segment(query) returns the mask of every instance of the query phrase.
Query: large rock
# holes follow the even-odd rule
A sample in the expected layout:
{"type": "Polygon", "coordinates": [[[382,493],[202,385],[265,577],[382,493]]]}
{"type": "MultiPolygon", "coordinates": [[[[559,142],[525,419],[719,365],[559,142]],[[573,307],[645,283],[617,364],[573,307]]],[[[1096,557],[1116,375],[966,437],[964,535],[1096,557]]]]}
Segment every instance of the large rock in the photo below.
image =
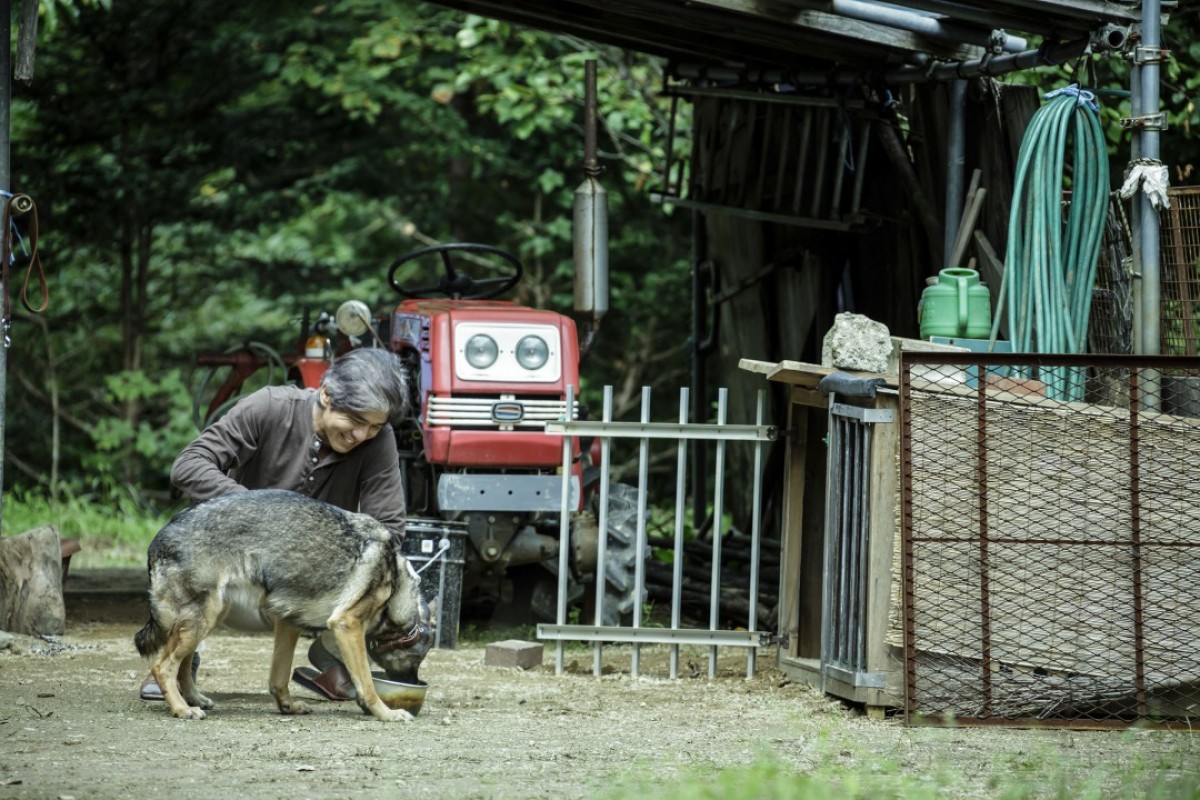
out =
{"type": "Polygon", "coordinates": [[[841,313],[836,316],[832,327],[823,340],[822,365],[839,369],[866,371],[887,374],[893,347],[889,331],[886,326],[865,316],[851,313],[841,313]]]}
{"type": "Polygon", "coordinates": [[[0,539],[0,630],[32,635],[63,634],[65,627],[65,607],[62,592],[62,551],[58,529],[53,526],[44,526],[13,537],[0,539]]]}

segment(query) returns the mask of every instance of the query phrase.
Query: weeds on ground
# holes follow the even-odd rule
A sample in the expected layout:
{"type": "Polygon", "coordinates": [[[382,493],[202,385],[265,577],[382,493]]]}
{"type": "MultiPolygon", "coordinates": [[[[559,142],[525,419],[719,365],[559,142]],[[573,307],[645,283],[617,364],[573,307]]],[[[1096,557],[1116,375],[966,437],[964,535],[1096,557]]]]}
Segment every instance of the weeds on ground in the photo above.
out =
{"type": "Polygon", "coordinates": [[[827,732],[804,756],[802,761],[816,765],[810,769],[797,768],[776,752],[763,752],[750,765],[714,770],[691,765],[668,777],[634,778],[596,796],[598,800],[653,796],[657,800],[933,800],[945,798],[982,797],[992,800],[1108,800],[1112,798],[1154,800],[1200,800],[1200,766],[1190,734],[1179,734],[1179,743],[1154,759],[1134,758],[1130,764],[1070,765],[1051,749],[1024,750],[1016,763],[1012,754],[1000,757],[980,774],[963,775],[948,765],[929,770],[883,758],[847,762],[847,745],[827,732]]]}
{"type": "Polygon", "coordinates": [[[171,514],[148,510],[131,499],[102,499],[90,494],[65,495],[58,498],[49,498],[45,494],[16,490],[5,493],[0,511],[1,535],[9,537],[46,525],[57,526],[61,539],[78,539],[82,547],[71,563],[89,567],[123,567],[144,566],[147,548],[152,538],[170,518],[171,514]]]}

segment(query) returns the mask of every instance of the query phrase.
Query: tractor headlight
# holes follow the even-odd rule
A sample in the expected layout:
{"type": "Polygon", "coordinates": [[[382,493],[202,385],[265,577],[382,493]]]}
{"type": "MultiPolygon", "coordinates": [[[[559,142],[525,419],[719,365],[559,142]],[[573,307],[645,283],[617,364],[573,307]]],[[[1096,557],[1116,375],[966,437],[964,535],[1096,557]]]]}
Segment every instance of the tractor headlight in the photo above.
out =
{"type": "Polygon", "coordinates": [[[468,363],[476,369],[485,369],[494,364],[498,356],[498,348],[494,339],[486,334],[476,334],[467,341],[465,348],[465,356],[468,363]]]}
{"type": "Polygon", "coordinates": [[[527,370],[536,370],[545,365],[549,357],[549,348],[544,339],[535,335],[529,335],[522,338],[518,343],[515,353],[518,363],[527,370]]]}

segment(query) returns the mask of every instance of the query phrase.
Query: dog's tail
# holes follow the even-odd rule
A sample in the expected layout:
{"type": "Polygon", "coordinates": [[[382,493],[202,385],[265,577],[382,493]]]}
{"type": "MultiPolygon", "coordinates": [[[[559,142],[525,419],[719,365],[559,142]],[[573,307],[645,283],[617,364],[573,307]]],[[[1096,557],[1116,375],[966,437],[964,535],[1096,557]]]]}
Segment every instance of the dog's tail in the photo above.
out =
{"type": "Polygon", "coordinates": [[[139,653],[144,657],[149,657],[163,648],[167,640],[167,631],[160,626],[156,619],[152,616],[145,626],[134,635],[134,642],[139,653]]]}

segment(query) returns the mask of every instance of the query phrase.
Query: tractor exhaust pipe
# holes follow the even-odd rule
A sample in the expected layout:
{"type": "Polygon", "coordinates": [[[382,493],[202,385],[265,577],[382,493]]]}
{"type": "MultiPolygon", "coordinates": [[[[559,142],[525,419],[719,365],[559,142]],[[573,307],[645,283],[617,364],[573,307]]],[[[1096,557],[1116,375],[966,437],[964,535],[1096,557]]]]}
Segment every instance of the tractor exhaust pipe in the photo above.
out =
{"type": "Polygon", "coordinates": [[[592,347],[601,319],[608,309],[609,288],[607,193],[598,180],[601,169],[598,163],[596,137],[597,131],[596,60],[588,60],[585,64],[585,137],[584,180],[575,191],[573,224],[575,281],[574,308],[580,319],[580,360],[584,358],[592,347]]]}

